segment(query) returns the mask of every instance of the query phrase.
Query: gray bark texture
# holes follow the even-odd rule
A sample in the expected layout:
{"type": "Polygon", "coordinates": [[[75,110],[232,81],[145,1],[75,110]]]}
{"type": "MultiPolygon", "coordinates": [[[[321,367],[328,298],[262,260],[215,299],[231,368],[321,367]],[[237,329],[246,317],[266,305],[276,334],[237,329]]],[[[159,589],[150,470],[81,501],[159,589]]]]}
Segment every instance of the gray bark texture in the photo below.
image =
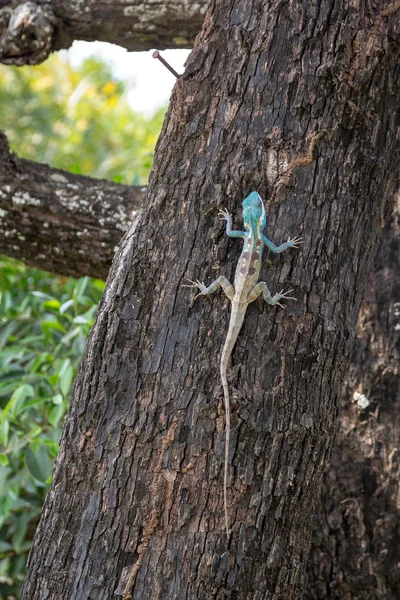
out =
{"type": "Polygon", "coordinates": [[[41,164],[19,158],[9,150],[5,135],[0,132],[0,253],[24,260],[26,264],[64,275],[77,277],[85,275],[106,279],[114,254],[123,234],[137,214],[144,195],[144,188],[126,186],[99,179],[77,175],[41,164]]]}
{"type": "Polygon", "coordinates": [[[44,61],[52,51],[71,47],[74,40],[101,41],[117,44],[131,51],[138,50],[173,48],[191,48],[203,22],[207,1],[203,0],[126,0],[122,2],[91,0],[0,0],[0,62],[19,66],[38,64],[44,61]]]}
{"type": "Polygon", "coordinates": [[[366,295],[357,326],[357,341],[342,397],[338,434],[329,467],[324,476],[320,505],[316,513],[315,528],[309,562],[309,578],[305,600],[341,599],[348,600],[396,600],[400,599],[399,542],[400,421],[400,212],[399,207],[382,233],[373,271],[368,283],[366,295]]]}
{"type": "Polygon", "coordinates": [[[337,397],[351,355],[358,312],[372,264],[377,239],[398,183],[400,139],[396,110],[400,89],[400,30],[396,7],[326,0],[318,3],[212,0],[183,77],[176,84],[158,145],[145,208],[119,246],[74,389],[74,395],[53,477],[30,559],[24,599],[153,599],[300,599],[303,593],[313,517],[336,429],[337,397]],[[288,252],[273,263],[265,277],[272,292],[292,288],[297,299],[284,310],[269,308],[260,301],[252,304],[234,353],[231,373],[232,415],[229,511],[233,532],[228,544],[224,531],[222,492],[224,431],[224,415],[217,363],[228,324],[229,303],[219,295],[190,303],[190,292],[182,286],[186,277],[211,281],[220,273],[232,278],[241,242],[227,239],[216,215],[221,206],[234,213],[238,228],[241,200],[254,188],[267,200],[270,237],[277,242],[302,233],[305,243],[301,252],[288,252]]]}

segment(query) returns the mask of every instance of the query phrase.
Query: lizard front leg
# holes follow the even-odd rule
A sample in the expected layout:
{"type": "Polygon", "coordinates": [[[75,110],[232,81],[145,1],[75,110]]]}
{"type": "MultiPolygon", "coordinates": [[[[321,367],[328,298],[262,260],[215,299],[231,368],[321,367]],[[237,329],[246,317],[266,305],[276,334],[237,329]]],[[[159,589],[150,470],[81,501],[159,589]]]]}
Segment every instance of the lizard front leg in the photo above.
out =
{"type": "Polygon", "coordinates": [[[228,212],[226,209],[223,209],[219,211],[219,215],[222,220],[226,220],[226,233],[229,237],[234,238],[245,238],[247,233],[239,230],[233,230],[232,227],[232,217],[228,212]]]}
{"type": "Polygon", "coordinates": [[[296,300],[296,298],[288,296],[293,291],[291,290],[285,292],[282,291],[272,296],[265,282],[258,282],[253,288],[248,295],[247,302],[250,303],[257,299],[260,294],[262,294],[264,299],[268,304],[273,305],[278,305],[284,308],[284,306],[278,301],[283,299],[292,300],[296,300]]]}
{"type": "Polygon", "coordinates": [[[268,248],[270,250],[275,253],[280,253],[289,248],[298,248],[303,242],[302,237],[297,237],[290,239],[286,242],[278,246],[277,246],[263,234],[260,235],[264,243],[268,248]]]}
{"type": "Polygon", "coordinates": [[[185,285],[185,287],[190,287],[197,288],[200,292],[195,296],[194,300],[200,295],[205,295],[213,293],[220,286],[223,290],[227,297],[231,300],[233,300],[234,294],[234,287],[225,276],[221,276],[213,282],[207,287],[201,282],[199,280],[195,281],[188,280],[191,285],[185,285]]]}

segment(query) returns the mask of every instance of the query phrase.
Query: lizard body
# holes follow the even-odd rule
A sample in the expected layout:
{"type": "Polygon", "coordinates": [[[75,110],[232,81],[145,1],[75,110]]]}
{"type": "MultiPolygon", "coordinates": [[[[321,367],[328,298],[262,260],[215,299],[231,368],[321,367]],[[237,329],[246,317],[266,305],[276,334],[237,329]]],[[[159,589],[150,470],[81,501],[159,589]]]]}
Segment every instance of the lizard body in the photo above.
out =
{"type": "Polygon", "coordinates": [[[198,288],[199,292],[195,297],[212,293],[220,286],[231,301],[231,311],[228,331],[221,355],[220,364],[220,374],[224,393],[226,441],[225,446],[224,479],[224,507],[226,531],[229,540],[229,520],[227,508],[227,493],[230,437],[230,409],[229,390],[227,380],[227,370],[229,361],[244,320],[248,304],[254,301],[261,293],[268,304],[282,306],[279,301],[283,299],[295,299],[289,296],[291,289],[287,292],[282,291],[272,296],[265,282],[258,282],[262,261],[262,254],[264,245],[274,253],[279,253],[290,247],[297,248],[302,238],[295,238],[277,246],[266,237],[263,232],[266,225],[266,212],[261,198],[257,192],[251,192],[242,203],[243,211],[243,219],[245,231],[232,230],[232,216],[226,211],[220,211],[220,215],[226,220],[226,233],[231,238],[244,238],[244,246],[236,268],[233,287],[226,277],[221,276],[207,287],[199,281],[194,282],[190,281],[190,287],[198,288]]]}

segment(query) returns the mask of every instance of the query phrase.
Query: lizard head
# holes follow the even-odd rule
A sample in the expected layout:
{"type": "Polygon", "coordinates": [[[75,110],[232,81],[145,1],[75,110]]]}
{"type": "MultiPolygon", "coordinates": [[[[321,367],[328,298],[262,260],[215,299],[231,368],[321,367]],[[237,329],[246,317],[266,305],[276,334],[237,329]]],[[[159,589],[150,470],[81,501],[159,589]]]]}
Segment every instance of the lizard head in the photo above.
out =
{"type": "Polygon", "coordinates": [[[266,224],[266,214],[264,206],[261,198],[257,192],[253,191],[246,197],[242,204],[243,210],[243,218],[245,226],[249,228],[253,225],[253,226],[259,226],[262,231],[266,224]]]}

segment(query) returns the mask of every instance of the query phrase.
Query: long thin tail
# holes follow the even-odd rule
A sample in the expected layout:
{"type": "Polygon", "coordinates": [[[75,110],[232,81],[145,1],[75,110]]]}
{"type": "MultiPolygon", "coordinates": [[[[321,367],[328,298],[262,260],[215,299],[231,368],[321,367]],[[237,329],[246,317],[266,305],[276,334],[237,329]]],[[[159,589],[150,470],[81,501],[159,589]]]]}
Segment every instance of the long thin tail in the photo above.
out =
{"type": "Polygon", "coordinates": [[[224,393],[225,415],[225,449],[224,472],[224,501],[225,523],[228,541],[230,536],[228,512],[227,507],[227,494],[228,474],[229,454],[230,432],[230,408],[229,391],[226,376],[226,368],[222,371],[222,359],[221,362],[221,377],[224,393]]]}
{"type": "Polygon", "coordinates": [[[230,429],[230,405],[229,390],[227,380],[227,367],[244,319],[245,314],[232,312],[227,337],[222,351],[220,365],[220,375],[223,387],[224,395],[225,417],[225,448],[224,471],[224,501],[225,523],[228,542],[230,536],[229,521],[227,505],[228,468],[229,464],[230,429]]]}

